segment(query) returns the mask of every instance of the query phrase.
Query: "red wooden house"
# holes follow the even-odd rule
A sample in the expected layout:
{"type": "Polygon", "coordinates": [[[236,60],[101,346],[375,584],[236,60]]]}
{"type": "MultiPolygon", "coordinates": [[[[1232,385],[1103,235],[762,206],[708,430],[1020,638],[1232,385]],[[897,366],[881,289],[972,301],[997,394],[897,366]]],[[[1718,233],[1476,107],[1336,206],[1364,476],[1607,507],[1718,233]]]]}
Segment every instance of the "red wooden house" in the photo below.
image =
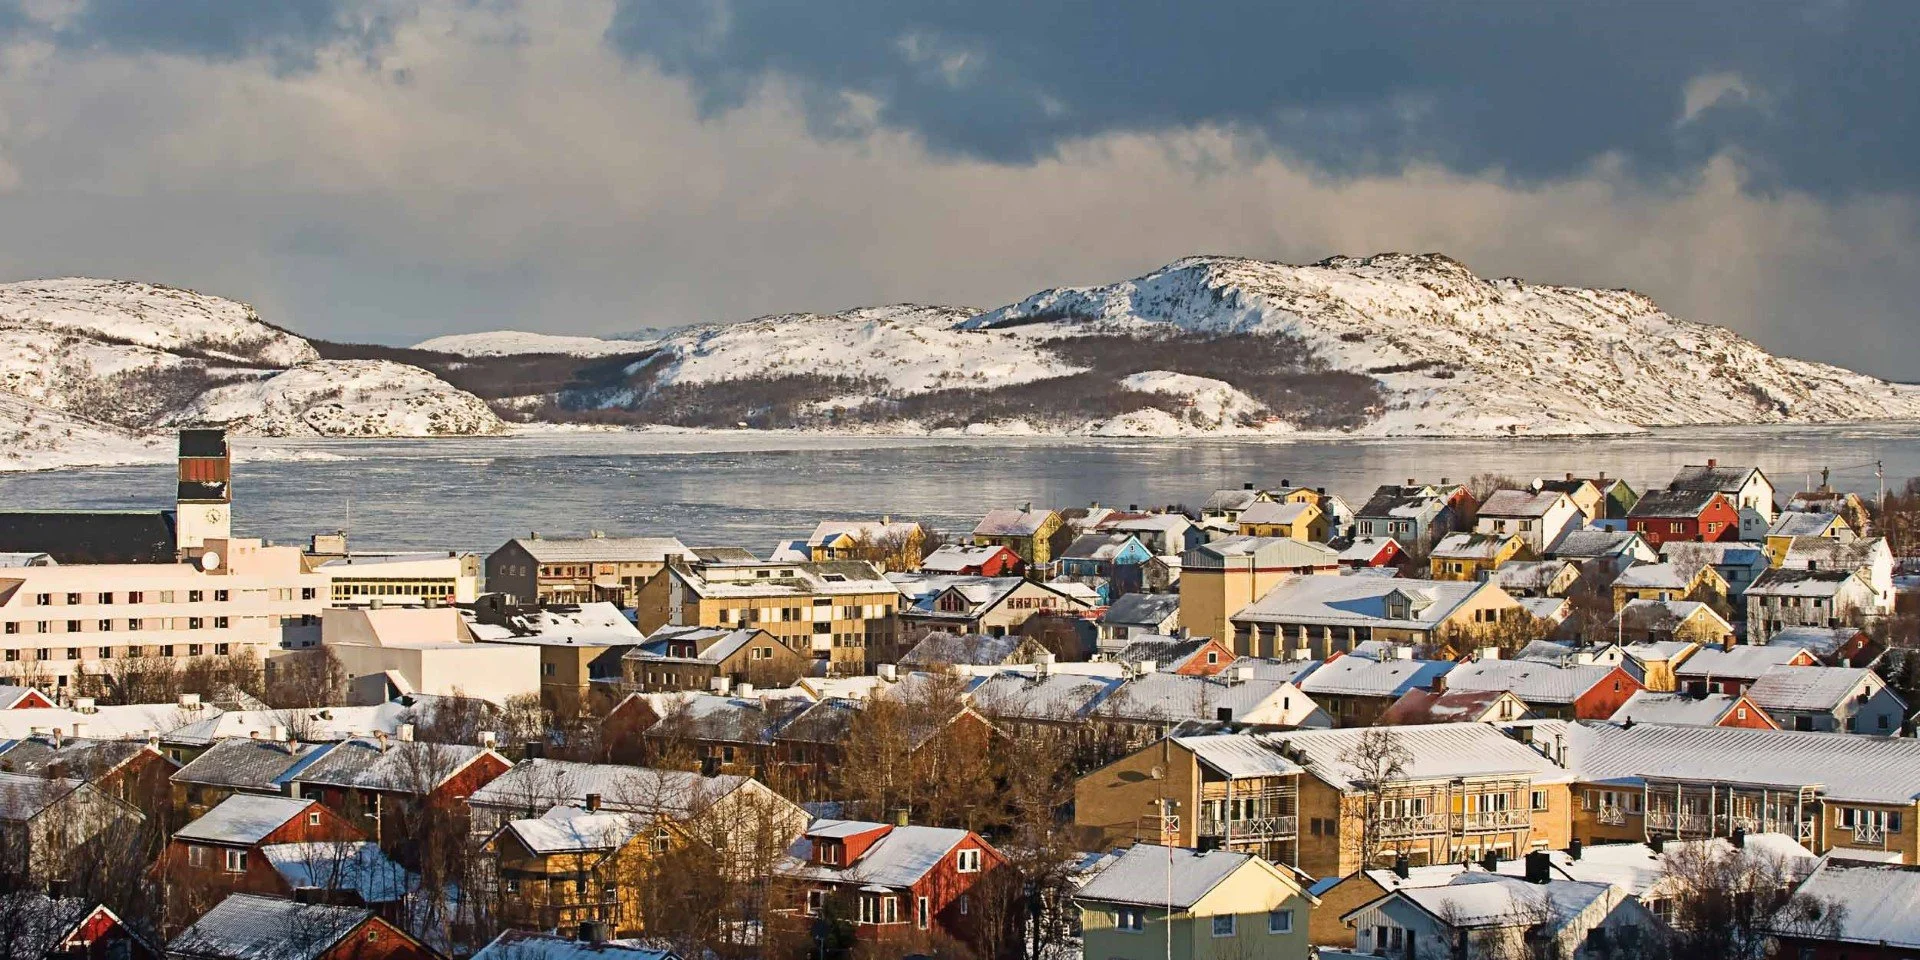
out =
{"type": "Polygon", "coordinates": [[[777,870],[791,898],[778,920],[810,925],[825,914],[850,924],[854,938],[861,941],[928,942],[940,937],[978,944],[989,923],[1005,922],[1009,912],[988,898],[1006,895],[998,884],[981,884],[1006,863],[1004,856],[969,830],[824,819],[809,826],[801,841],[804,858],[792,858],[777,870]]]}
{"type": "Polygon", "coordinates": [[[1648,491],[1629,511],[1627,519],[1629,531],[1640,534],[1654,549],[1669,541],[1706,542],[1734,541],[1739,539],[1740,511],[1724,493],[1708,490],[1670,490],[1648,491]]]}
{"type": "Polygon", "coordinates": [[[468,797],[513,766],[492,748],[393,739],[380,736],[372,738],[353,738],[334,745],[325,755],[307,764],[290,778],[303,796],[314,798],[347,818],[385,849],[407,861],[409,843],[424,826],[425,816],[445,816],[460,821],[455,834],[464,832],[468,797]]]}
{"type": "Polygon", "coordinates": [[[1011,549],[1002,545],[961,545],[949,544],[937,548],[923,560],[920,568],[923,572],[994,577],[1025,575],[1025,561],[1011,549]]]}
{"type": "Polygon", "coordinates": [[[161,954],[106,906],[75,898],[56,899],[37,892],[18,892],[0,899],[0,913],[10,925],[0,935],[1,955],[38,960],[160,960],[161,954]]]}
{"type": "Polygon", "coordinates": [[[207,813],[175,832],[162,856],[159,870],[168,886],[219,896],[244,892],[289,896],[293,891],[280,874],[264,847],[287,844],[333,845],[366,840],[363,833],[344,818],[316,801],[237,793],[220,802],[207,813]]]}
{"type": "Polygon", "coordinates": [[[57,705],[37,689],[31,687],[12,685],[0,685],[0,709],[52,708],[57,705]]]}
{"type": "Polygon", "coordinates": [[[439,960],[438,954],[397,926],[365,908],[307,903],[243,894],[228,897],[167,944],[166,952],[170,960],[439,960]]]}

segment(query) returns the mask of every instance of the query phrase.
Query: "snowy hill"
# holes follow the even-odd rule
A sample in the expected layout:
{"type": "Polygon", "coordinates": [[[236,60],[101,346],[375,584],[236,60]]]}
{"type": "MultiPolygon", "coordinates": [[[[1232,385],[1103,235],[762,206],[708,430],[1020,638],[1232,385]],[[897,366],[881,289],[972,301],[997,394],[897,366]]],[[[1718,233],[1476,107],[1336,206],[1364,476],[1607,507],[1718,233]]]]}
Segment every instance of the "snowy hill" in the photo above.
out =
{"type": "Polygon", "coordinates": [[[143,460],[165,451],[161,429],[191,423],[228,423],[238,432],[274,435],[407,436],[496,432],[503,427],[483,402],[418,368],[395,364],[356,366],[322,360],[313,343],[262,321],[248,304],[173,288],[133,282],[71,278],[0,284],[0,436],[19,443],[16,451],[0,457],[0,470],[143,460]]]}
{"type": "Polygon", "coordinates": [[[1651,299],[1631,291],[1586,289],[1480,278],[1447,256],[1386,254],[1367,258],[1336,257],[1305,267],[1218,256],[1188,258],[1137,279],[1111,285],[1049,290],[966,321],[966,328],[1015,330],[1037,338],[1172,327],[1186,331],[1294,336],[1315,350],[1332,368],[1376,376],[1390,399],[1389,408],[1362,432],[1384,435],[1581,433],[1688,424],[1829,421],[1920,417],[1920,388],[1896,385],[1824,364],[1775,357],[1729,330],[1670,318],[1651,299]]]}
{"type": "Polygon", "coordinates": [[[475,333],[440,336],[415,344],[414,349],[478,357],[496,357],[535,354],[552,354],[591,357],[638,353],[647,350],[647,344],[639,341],[513,331],[489,331],[475,333]]]}

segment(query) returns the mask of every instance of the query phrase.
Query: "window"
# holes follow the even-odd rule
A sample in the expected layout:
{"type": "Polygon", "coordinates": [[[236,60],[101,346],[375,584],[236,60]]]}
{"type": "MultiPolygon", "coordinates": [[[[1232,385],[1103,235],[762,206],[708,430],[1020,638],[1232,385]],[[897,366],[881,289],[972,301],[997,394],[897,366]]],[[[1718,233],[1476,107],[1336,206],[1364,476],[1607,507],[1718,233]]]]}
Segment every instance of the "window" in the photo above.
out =
{"type": "MultiPolygon", "coordinates": [[[[825,891],[818,889],[811,889],[806,891],[806,914],[815,915],[819,914],[824,905],[825,891]]],[[[921,898],[923,905],[926,898],[921,898]]]]}
{"type": "Polygon", "coordinates": [[[196,617],[190,617],[188,620],[188,628],[194,630],[203,629],[205,623],[204,618],[196,617]]]}
{"type": "Polygon", "coordinates": [[[321,822],[321,814],[316,810],[308,814],[307,822],[309,826],[319,826],[321,822]]]}
{"type": "Polygon", "coordinates": [[[227,850],[225,854],[225,870],[230,873],[242,873],[246,871],[247,851],[241,850],[227,850]]]}
{"type": "Polygon", "coordinates": [[[1287,934],[1293,932],[1293,912],[1289,909],[1276,909],[1269,912],[1268,917],[1268,933],[1273,934],[1287,934]]]}
{"type": "Polygon", "coordinates": [[[188,603],[199,603],[204,602],[204,591],[198,590],[192,590],[188,592],[188,603]]]}
{"type": "Polygon", "coordinates": [[[140,618],[130,618],[128,621],[128,630],[140,630],[144,628],[144,621],[140,618]]]}
{"type": "Polygon", "coordinates": [[[899,897],[888,896],[880,898],[880,903],[882,907],[882,915],[881,922],[891,924],[900,922],[899,911],[899,897]]]}
{"type": "Polygon", "coordinates": [[[112,621],[109,619],[102,619],[97,622],[97,630],[104,632],[112,630],[112,621]]]}
{"type": "Polygon", "coordinates": [[[71,660],[78,660],[82,659],[81,654],[81,648],[66,648],[66,659],[71,660]]]}
{"type": "Polygon", "coordinates": [[[928,897],[921,896],[916,898],[916,926],[923,930],[928,928],[930,918],[929,901],[928,897]]]}
{"type": "Polygon", "coordinates": [[[315,599],[315,588],[309,587],[301,588],[300,600],[311,600],[315,599]]]}
{"type": "Polygon", "coordinates": [[[196,845],[188,845],[188,861],[191,866],[202,867],[206,866],[206,858],[207,848],[196,845]]]}
{"type": "Polygon", "coordinates": [[[956,899],[957,910],[960,915],[968,915],[970,908],[969,897],[965,894],[963,894],[956,899]]]}
{"type": "Polygon", "coordinates": [[[230,644],[224,643],[216,644],[215,651],[216,655],[221,656],[228,656],[230,653],[230,644]]]}
{"type": "Polygon", "coordinates": [[[973,848],[957,850],[956,856],[957,870],[962,873],[971,873],[980,871],[981,861],[981,850],[973,848]]]}
{"type": "Polygon", "coordinates": [[[77,633],[82,631],[82,621],[78,620],[70,620],[66,622],[66,632],[73,633],[77,633]]]}
{"type": "Polygon", "coordinates": [[[4,633],[9,634],[17,634],[19,631],[19,622],[6,622],[4,629],[4,633]]]}
{"type": "Polygon", "coordinates": [[[35,604],[41,606],[52,605],[51,594],[45,593],[35,594],[35,604]]]}
{"type": "Polygon", "coordinates": [[[1530,809],[1536,812],[1548,810],[1548,793],[1544,790],[1532,790],[1530,800],[1530,809]]]}
{"type": "Polygon", "coordinates": [[[128,593],[128,602],[135,604],[144,602],[144,592],[140,591],[134,591],[128,593]]]}
{"type": "Polygon", "coordinates": [[[1236,934],[1236,916],[1231,914],[1213,916],[1211,920],[1212,937],[1230,937],[1236,934]]]}
{"type": "Polygon", "coordinates": [[[1144,917],[1143,912],[1140,908],[1130,907],[1122,907],[1117,911],[1116,920],[1116,929],[1124,932],[1137,933],[1144,931],[1144,917]]]}
{"type": "Polygon", "coordinates": [[[214,598],[215,602],[227,602],[229,599],[229,591],[222,589],[214,591],[214,598]]]}
{"type": "Polygon", "coordinates": [[[519,880],[510,878],[505,881],[505,888],[508,893],[518,893],[520,890],[520,884],[519,880]]]}
{"type": "Polygon", "coordinates": [[[198,657],[203,654],[204,648],[202,644],[188,644],[188,655],[192,657],[198,657]]]}
{"type": "Polygon", "coordinates": [[[229,618],[225,616],[214,617],[214,629],[225,629],[229,627],[229,618]]]}
{"type": "Polygon", "coordinates": [[[109,592],[102,592],[97,594],[97,603],[104,605],[111,605],[113,602],[113,594],[109,592]]]}
{"type": "Polygon", "coordinates": [[[76,592],[69,592],[66,596],[66,602],[70,605],[77,605],[82,602],[80,593],[76,592]]]}

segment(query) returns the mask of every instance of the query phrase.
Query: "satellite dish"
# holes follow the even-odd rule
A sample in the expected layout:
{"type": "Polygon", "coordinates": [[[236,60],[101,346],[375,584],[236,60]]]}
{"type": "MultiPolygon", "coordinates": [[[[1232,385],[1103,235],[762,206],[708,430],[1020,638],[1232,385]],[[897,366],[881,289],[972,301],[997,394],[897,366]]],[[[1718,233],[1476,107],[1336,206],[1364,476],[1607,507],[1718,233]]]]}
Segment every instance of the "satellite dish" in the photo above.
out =
{"type": "Polygon", "coordinates": [[[200,565],[203,570],[210,571],[217,569],[220,564],[220,558],[217,552],[211,551],[207,551],[200,557],[200,565]]]}
{"type": "Polygon", "coordinates": [[[1160,780],[1164,778],[1165,772],[1161,766],[1155,765],[1150,771],[1149,775],[1152,780],[1160,780]]]}

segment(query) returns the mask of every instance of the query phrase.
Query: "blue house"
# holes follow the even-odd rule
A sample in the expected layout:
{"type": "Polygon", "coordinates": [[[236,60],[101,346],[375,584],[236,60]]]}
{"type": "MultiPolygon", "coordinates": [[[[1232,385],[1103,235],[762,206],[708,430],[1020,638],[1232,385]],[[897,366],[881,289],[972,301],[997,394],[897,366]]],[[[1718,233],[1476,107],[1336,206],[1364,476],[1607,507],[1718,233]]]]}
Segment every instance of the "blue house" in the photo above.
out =
{"type": "Polygon", "coordinates": [[[1153,558],[1153,553],[1133,533],[1088,533],[1076,538],[1059,557],[1059,578],[1088,584],[1100,592],[1102,605],[1109,603],[1116,597],[1142,590],[1143,565],[1153,558]]]}

